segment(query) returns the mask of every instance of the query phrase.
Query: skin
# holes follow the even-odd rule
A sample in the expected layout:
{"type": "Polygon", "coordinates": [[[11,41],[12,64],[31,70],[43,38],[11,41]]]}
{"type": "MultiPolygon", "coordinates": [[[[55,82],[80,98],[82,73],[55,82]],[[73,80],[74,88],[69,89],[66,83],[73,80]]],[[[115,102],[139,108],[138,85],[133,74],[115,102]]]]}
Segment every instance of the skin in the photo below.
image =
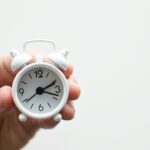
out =
{"type": "MultiPolygon", "coordinates": [[[[18,150],[28,143],[30,139],[32,139],[36,133],[40,128],[52,128],[56,127],[58,123],[54,122],[54,120],[52,119],[40,120],[28,119],[28,121],[24,123],[19,122],[18,117],[19,112],[15,106],[13,102],[12,95],[11,86],[16,73],[12,72],[11,67],[10,69],[11,59],[9,55],[10,54],[7,54],[0,57],[0,149],[3,150],[8,150],[12,149],[14,150],[18,150]]],[[[68,102],[64,107],[61,112],[63,120],[69,120],[73,119],[75,114],[75,110],[72,104],[72,102],[78,98],[80,94],[80,89],[78,85],[71,78],[71,76],[73,72],[73,68],[70,64],[65,72],[63,72],[68,80],[69,84],[69,91],[68,102]]]]}

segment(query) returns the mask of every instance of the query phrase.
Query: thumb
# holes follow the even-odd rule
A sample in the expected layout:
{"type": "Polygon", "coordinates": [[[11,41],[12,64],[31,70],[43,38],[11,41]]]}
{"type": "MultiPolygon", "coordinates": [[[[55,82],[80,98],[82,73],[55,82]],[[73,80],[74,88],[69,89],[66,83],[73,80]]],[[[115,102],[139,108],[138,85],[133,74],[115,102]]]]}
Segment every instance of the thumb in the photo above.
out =
{"type": "Polygon", "coordinates": [[[0,57],[0,68],[1,72],[0,77],[0,86],[7,85],[11,85],[14,77],[15,75],[16,74],[12,71],[11,66],[11,58],[9,54],[5,54],[1,56],[0,57]]]}
{"type": "Polygon", "coordinates": [[[2,119],[8,115],[11,111],[14,105],[13,102],[11,88],[10,86],[4,86],[0,88],[0,119],[2,119]]]}

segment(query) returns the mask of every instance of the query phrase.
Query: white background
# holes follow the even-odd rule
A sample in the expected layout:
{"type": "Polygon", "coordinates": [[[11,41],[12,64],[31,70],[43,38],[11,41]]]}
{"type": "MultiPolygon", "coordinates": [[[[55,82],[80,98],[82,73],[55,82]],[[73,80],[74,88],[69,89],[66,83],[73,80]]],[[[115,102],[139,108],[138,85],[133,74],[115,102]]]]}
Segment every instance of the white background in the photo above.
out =
{"type": "Polygon", "coordinates": [[[50,149],[59,150],[150,150],[150,1],[148,0],[0,0],[0,50],[2,54],[12,48],[21,48],[21,44],[26,40],[37,39],[48,39],[55,42],[58,49],[66,47],[70,50],[70,60],[74,63],[78,80],[82,90],[81,98],[75,103],[76,107],[76,118],[69,122],[62,122],[56,129],[50,130],[41,130],[35,137],[23,150],[52,150],[50,149]]]}

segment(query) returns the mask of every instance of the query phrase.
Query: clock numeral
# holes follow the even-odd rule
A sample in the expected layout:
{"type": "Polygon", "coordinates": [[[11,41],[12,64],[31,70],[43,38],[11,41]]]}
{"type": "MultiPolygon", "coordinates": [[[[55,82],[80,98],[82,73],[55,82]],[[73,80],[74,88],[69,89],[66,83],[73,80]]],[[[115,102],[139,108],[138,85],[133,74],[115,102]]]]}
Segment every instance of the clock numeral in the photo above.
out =
{"type": "Polygon", "coordinates": [[[44,107],[40,104],[38,108],[39,111],[43,111],[44,109],[44,107]]]}
{"type": "Polygon", "coordinates": [[[49,76],[49,73],[47,73],[46,78],[49,76]]]}
{"type": "Polygon", "coordinates": [[[20,95],[22,96],[24,94],[24,90],[25,89],[21,88],[19,90],[20,95]]]}
{"type": "Polygon", "coordinates": [[[53,99],[58,100],[56,97],[52,97],[53,99]]]}
{"type": "Polygon", "coordinates": [[[34,104],[33,103],[30,107],[30,109],[32,109],[34,104]]]}
{"type": "Polygon", "coordinates": [[[24,81],[21,82],[26,85],[27,83],[24,81]]]}
{"type": "Polygon", "coordinates": [[[28,73],[28,74],[30,78],[31,80],[32,78],[32,77],[30,73],[28,73]]]}
{"type": "Polygon", "coordinates": [[[38,70],[34,72],[37,79],[38,78],[43,78],[43,71],[42,70],[38,70]]]}
{"type": "Polygon", "coordinates": [[[55,87],[56,90],[55,91],[56,93],[60,93],[61,91],[59,86],[57,84],[55,87]]]}
{"type": "Polygon", "coordinates": [[[47,103],[47,104],[51,109],[51,107],[50,103],[47,103]]]}

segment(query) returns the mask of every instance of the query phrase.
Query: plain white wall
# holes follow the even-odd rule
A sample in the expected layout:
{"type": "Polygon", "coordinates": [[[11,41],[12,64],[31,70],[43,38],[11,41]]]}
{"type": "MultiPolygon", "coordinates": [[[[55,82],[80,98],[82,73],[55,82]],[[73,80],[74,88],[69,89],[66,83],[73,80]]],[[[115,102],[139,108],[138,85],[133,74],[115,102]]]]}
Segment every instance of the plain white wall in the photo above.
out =
{"type": "Polygon", "coordinates": [[[26,40],[37,39],[48,39],[55,42],[58,49],[66,47],[70,50],[70,60],[75,66],[75,72],[82,90],[82,94],[79,101],[75,102],[76,110],[76,118],[69,122],[62,122],[56,129],[50,130],[41,130],[35,137],[23,150],[49,150],[53,149],[58,150],[131,150],[150,150],[150,1],[148,0],[0,0],[0,52],[3,53],[13,48],[21,48],[21,44],[26,40]]]}

